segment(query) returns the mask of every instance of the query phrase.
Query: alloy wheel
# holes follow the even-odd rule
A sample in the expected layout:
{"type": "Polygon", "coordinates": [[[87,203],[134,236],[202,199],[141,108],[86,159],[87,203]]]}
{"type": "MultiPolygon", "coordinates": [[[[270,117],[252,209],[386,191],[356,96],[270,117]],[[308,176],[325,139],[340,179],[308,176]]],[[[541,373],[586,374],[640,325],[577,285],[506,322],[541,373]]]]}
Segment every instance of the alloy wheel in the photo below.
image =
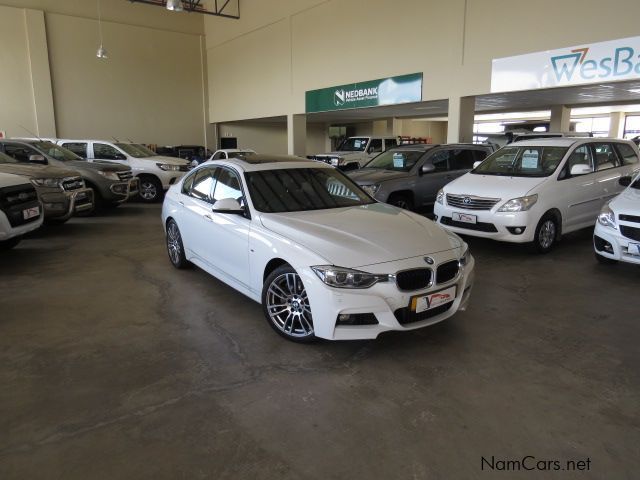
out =
{"type": "Polygon", "coordinates": [[[181,244],[181,238],[179,230],[177,226],[173,221],[168,225],[167,232],[167,247],[169,255],[171,260],[174,265],[178,265],[181,260],[182,249],[181,244]]]}
{"type": "Polygon", "coordinates": [[[140,191],[139,193],[142,198],[146,200],[152,200],[156,198],[158,194],[157,187],[153,182],[143,181],[140,186],[140,191]]]}
{"type": "Polygon", "coordinates": [[[306,290],[300,277],[295,273],[284,273],[279,275],[270,283],[266,293],[266,309],[272,323],[285,335],[296,338],[303,338],[312,336],[314,332],[311,310],[306,290]]]}
{"type": "Polygon", "coordinates": [[[538,237],[538,241],[541,247],[546,250],[551,247],[556,237],[556,226],[554,221],[550,219],[546,219],[540,227],[538,237]]]}

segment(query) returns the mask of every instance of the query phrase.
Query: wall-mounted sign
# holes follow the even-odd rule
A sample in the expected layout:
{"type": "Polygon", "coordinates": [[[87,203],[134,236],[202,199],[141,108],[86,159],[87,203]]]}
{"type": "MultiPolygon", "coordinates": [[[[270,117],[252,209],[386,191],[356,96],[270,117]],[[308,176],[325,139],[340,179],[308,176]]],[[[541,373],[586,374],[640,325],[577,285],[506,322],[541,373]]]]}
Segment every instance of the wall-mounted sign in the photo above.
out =
{"type": "Polygon", "coordinates": [[[536,89],[634,79],[640,79],[640,36],[596,43],[503,58],[492,60],[491,92],[499,92],[536,89]]]}
{"type": "Polygon", "coordinates": [[[344,85],[309,91],[305,93],[306,112],[308,113],[369,107],[416,102],[422,101],[422,73],[411,74],[362,82],[344,85]]]}

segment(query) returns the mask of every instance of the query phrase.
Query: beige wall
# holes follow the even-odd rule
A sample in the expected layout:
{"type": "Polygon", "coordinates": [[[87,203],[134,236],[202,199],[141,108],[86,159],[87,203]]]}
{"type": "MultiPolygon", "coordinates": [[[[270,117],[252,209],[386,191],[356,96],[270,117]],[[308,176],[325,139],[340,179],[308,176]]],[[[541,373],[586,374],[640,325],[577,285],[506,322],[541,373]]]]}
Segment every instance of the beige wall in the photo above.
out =
{"type": "Polygon", "coordinates": [[[234,123],[219,124],[219,137],[237,137],[239,148],[250,148],[260,153],[271,154],[287,154],[287,133],[286,122],[276,122],[272,123],[264,122],[234,122],[234,123]]]}
{"type": "Polygon", "coordinates": [[[99,60],[94,56],[99,43],[96,2],[81,0],[30,0],[18,1],[0,0],[0,3],[34,7],[29,9],[0,6],[0,60],[4,66],[0,81],[0,130],[5,130],[9,136],[24,136],[29,134],[18,126],[22,125],[42,136],[109,138],[130,138],[136,141],[161,144],[205,143],[207,101],[205,93],[206,75],[202,16],[172,14],[163,9],[119,0],[102,0],[104,45],[109,54],[109,60],[99,60]]]}

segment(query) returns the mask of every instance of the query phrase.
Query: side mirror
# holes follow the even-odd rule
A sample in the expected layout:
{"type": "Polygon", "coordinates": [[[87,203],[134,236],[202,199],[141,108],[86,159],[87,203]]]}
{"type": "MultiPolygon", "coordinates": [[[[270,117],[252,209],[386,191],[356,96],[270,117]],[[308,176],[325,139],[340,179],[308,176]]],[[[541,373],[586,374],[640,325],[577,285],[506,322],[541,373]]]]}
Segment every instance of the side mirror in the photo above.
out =
{"type": "Polygon", "coordinates": [[[226,198],[216,201],[214,204],[212,210],[214,213],[227,214],[244,214],[244,209],[235,198],[226,198]]]}
{"type": "Polygon", "coordinates": [[[620,186],[627,187],[631,184],[632,180],[632,177],[630,176],[623,176],[619,178],[618,182],[620,186]]]}
{"type": "Polygon", "coordinates": [[[422,166],[420,169],[420,173],[423,174],[427,174],[432,172],[436,170],[435,166],[432,164],[428,163],[423,165],[422,166]]]}
{"type": "Polygon", "coordinates": [[[572,176],[577,175],[582,175],[590,173],[593,171],[591,166],[586,164],[576,164],[571,167],[570,173],[572,176]]]}
{"type": "Polygon", "coordinates": [[[477,161],[473,163],[473,169],[477,168],[482,162],[483,161],[477,161]]]}
{"type": "Polygon", "coordinates": [[[29,160],[27,160],[31,163],[45,164],[46,165],[48,163],[46,159],[43,155],[38,154],[34,154],[29,156],[29,160]]]}

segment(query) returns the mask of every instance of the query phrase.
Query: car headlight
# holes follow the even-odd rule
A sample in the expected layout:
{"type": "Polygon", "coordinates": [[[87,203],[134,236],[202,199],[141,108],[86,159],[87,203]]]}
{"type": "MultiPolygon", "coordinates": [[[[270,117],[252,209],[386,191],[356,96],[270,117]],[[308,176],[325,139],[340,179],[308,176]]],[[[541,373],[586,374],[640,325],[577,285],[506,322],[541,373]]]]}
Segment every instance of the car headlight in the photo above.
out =
{"type": "Polygon", "coordinates": [[[62,179],[58,178],[34,178],[36,179],[31,179],[32,184],[36,186],[55,188],[61,186],[62,179]]]}
{"type": "Polygon", "coordinates": [[[436,201],[436,202],[442,205],[444,205],[444,193],[443,189],[441,189],[437,192],[436,201]]]}
{"type": "Polygon", "coordinates": [[[529,196],[521,197],[512,199],[508,201],[499,208],[498,212],[514,212],[527,211],[537,202],[538,196],[537,194],[529,196]]]}
{"type": "Polygon", "coordinates": [[[372,196],[374,196],[378,190],[379,190],[380,186],[379,184],[375,184],[371,185],[362,185],[361,188],[367,193],[372,196]]]}
{"type": "Polygon", "coordinates": [[[117,173],[118,172],[112,171],[99,170],[98,173],[108,179],[113,180],[118,180],[120,179],[117,173]]]}
{"type": "Polygon", "coordinates": [[[461,266],[465,266],[469,263],[471,256],[468,245],[465,243],[463,246],[463,255],[460,257],[459,262],[461,266]]]}
{"type": "Polygon", "coordinates": [[[156,164],[161,170],[166,171],[180,171],[180,167],[179,165],[156,163],[156,164]]]}
{"type": "Polygon", "coordinates": [[[338,166],[342,164],[343,163],[343,159],[340,157],[332,157],[330,160],[330,164],[333,166],[338,166]]]}
{"type": "Polygon", "coordinates": [[[311,267],[318,277],[327,285],[338,288],[346,288],[357,289],[368,288],[379,282],[385,282],[389,280],[389,275],[372,274],[360,271],[342,267],[338,267],[330,265],[316,266],[311,267]]]}
{"type": "Polygon", "coordinates": [[[605,205],[598,216],[598,223],[606,227],[609,227],[617,230],[617,226],[615,218],[615,214],[611,208],[607,205],[605,205]]]}

